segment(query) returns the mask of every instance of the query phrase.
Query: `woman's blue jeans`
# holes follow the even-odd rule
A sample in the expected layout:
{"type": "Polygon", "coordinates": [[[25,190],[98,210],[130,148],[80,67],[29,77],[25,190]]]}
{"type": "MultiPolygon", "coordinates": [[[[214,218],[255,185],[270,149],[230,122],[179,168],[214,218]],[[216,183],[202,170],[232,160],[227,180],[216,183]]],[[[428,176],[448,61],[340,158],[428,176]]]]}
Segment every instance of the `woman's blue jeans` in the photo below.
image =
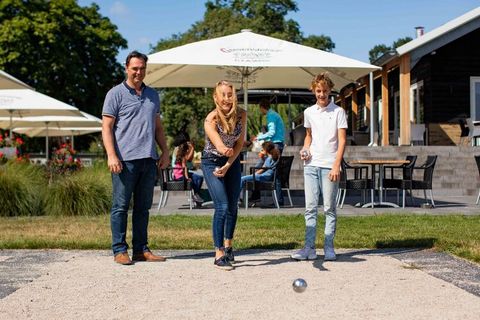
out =
{"type": "Polygon", "coordinates": [[[151,207],[153,199],[153,194],[157,171],[156,161],[151,158],[142,159],[122,162],[123,170],[118,174],[112,174],[113,198],[111,213],[112,248],[114,254],[126,252],[128,248],[126,237],[129,204],[133,193],[132,233],[132,244],[134,253],[144,252],[148,250],[148,236],[147,231],[149,219],[149,210],[151,207]]]}
{"type": "Polygon", "coordinates": [[[333,182],[327,177],[331,169],[312,166],[304,166],[305,202],[306,202],[305,219],[306,224],[305,241],[305,247],[311,248],[315,248],[317,225],[317,216],[320,194],[323,194],[323,209],[326,219],[324,231],[325,239],[325,245],[333,248],[333,244],[336,230],[336,197],[338,189],[338,181],[333,182]]]}
{"type": "Polygon", "coordinates": [[[206,183],[215,208],[212,226],[213,239],[215,248],[219,249],[224,247],[224,239],[233,239],[237,218],[239,194],[240,196],[241,165],[238,158],[234,161],[224,177],[220,178],[216,177],[213,173],[216,167],[222,167],[227,161],[228,157],[219,157],[212,155],[204,155],[201,160],[201,164],[204,177],[206,183]]]}

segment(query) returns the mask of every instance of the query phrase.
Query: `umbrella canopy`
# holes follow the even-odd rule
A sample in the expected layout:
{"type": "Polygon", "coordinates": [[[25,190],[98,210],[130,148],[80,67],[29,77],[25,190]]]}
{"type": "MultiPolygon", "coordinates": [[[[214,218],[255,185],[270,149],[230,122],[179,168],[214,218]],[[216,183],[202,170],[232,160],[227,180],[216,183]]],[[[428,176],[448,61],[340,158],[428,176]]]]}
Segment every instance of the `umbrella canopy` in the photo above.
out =
{"type": "Polygon", "coordinates": [[[147,70],[145,81],[148,85],[155,87],[212,87],[220,80],[227,80],[242,86],[245,91],[249,88],[308,88],[314,75],[328,71],[337,90],[380,67],[375,66],[328,52],[286,41],[254,33],[248,30],[244,30],[239,33],[227,36],[197,42],[162,51],[149,55],[147,70]]]}
{"type": "Polygon", "coordinates": [[[42,116],[52,115],[63,116],[81,116],[80,111],[76,108],[53,98],[30,89],[7,89],[3,90],[0,90],[0,117],[13,117],[42,116]]]}
{"type": "Polygon", "coordinates": [[[26,89],[24,88],[32,89],[31,87],[20,80],[3,71],[4,70],[0,70],[0,89],[26,89]]]}
{"type": "Polygon", "coordinates": [[[0,117],[0,128],[4,129],[11,126],[14,131],[19,131],[15,129],[20,127],[27,128],[39,128],[58,129],[69,127],[89,128],[90,127],[101,127],[102,120],[94,116],[78,110],[79,116],[63,116],[59,115],[43,116],[17,117],[0,117]]]}
{"type": "Polygon", "coordinates": [[[71,136],[80,134],[78,129],[82,130],[82,134],[101,131],[101,127],[102,123],[101,119],[77,109],[80,115],[81,116],[39,116],[25,117],[21,118],[17,117],[8,118],[4,117],[0,117],[0,128],[4,128],[8,126],[18,133],[22,133],[31,136],[46,136],[46,156],[48,160],[49,141],[48,136],[71,136]],[[73,133],[71,128],[76,129],[77,134],[73,133]]]}

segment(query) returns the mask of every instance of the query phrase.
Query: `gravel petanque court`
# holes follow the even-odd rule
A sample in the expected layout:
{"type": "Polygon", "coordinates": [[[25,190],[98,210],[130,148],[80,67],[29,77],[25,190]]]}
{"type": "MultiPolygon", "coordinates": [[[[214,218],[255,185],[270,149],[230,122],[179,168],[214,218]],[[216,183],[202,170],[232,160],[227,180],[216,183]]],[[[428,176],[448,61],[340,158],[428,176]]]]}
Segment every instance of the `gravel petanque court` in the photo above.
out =
{"type": "Polygon", "coordinates": [[[337,262],[322,262],[323,251],[318,250],[319,260],[299,263],[289,258],[290,251],[251,251],[239,252],[235,270],[228,272],[214,268],[211,253],[202,251],[158,252],[170,256],[166,263],[137,263],[132,266],[115,265],[109,251],[19,250],[2,250],[0,254],[0,294],[0,319],[249,319],[443,319],[480,319],[480,301],[479,266],[459,259],[441,258],[446,261],[438,270],[448,273],[452,259],[471,276],[463,279],[444,280],[422,261],[427,261],[434,253],[424,253],[428,258],[418,258],[415,251],[340,250],[337,262]],[[292,282],[297,278],[304,278],[309,286],[302,294],[293,291],[292,282]],[[470,282],[470,287],[459,288],[455,283],[470,282]]]}

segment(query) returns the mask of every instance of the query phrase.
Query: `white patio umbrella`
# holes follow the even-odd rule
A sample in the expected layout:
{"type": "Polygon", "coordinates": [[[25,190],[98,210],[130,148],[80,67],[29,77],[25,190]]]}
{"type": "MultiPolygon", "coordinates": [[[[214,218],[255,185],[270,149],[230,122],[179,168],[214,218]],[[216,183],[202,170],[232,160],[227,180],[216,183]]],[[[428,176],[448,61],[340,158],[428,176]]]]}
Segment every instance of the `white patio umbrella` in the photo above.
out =
{"type": "Polygon", "coordinates": [[[324,51],[282,40],[254,33],[249,30],[242,30],[242,32],[227,36],[192,43],[158,52],[148,56],[147,73],[145,80],[146,84],[155,87],[212,87],[220,80],[228,80],[244,88],[244,107],[247,108],[248,94],[248,88],[308,88],[314,75],[328,71],[335,84],[335,89],[339,89],[369,73],[380,68],[376,66],[324,51]]]}
{"type": "MultiPolygon", "coordinates": [[[[48,160],[49,140],[48,141],[49,136],[55,136],[51,133],[61,133],[63,129],[70,128],[89,130],[95,132],[101,131],[102,120],[98,118],[82,111],[78,111],[81,116],[34,116],[21,118],[17,117],[8,118],[4,117],[0,117],[0,128],[5,128],[7,125],[15,131],[19,133],[24,133],[30,136],[34,134],[37,136],[46,136],[46,155],[48,160]]],[[[72,135],[70,131],[70,134],[60,134],[63,136],[68,135],[72,135]]]]}
{"type": "Polygon", "coordinates": [[[46,137],[48,140],[48,137],[61,137],[70,136],[72,143],[72,148],[74,148],[74,137],[76,136],[88,134],[102,132],[102,126],[85,128],[79,127],[67,127],[55,128],[51,128],[47,127],[36,127],[18,128],[14,128],[13,131],[20,134],[24,134],[30,137],[46,137]]]}
{"type": "Polygon", "coordinates": [[[0,89],[23,89],[27,88],[28,89],[32,89],[31,87],[20,80],[7,73],[2,70],[0,70],[0,89]]]}
{"type": "MultiPolygon", "coordinates": [[[[80,110],[72,106],[53,98],[30,89],[5,89],[0,91],[0,117],[8,117],[9,121],[12,122],[15,117],[19,118],[35,116],[47,116],[51,115],[62,116],[81,116],[80,110]]],[[[4,129],[9,128],[11,136],[12,123],[11,122],[8,126],[4,125],[0,126],[4,129]]]]}

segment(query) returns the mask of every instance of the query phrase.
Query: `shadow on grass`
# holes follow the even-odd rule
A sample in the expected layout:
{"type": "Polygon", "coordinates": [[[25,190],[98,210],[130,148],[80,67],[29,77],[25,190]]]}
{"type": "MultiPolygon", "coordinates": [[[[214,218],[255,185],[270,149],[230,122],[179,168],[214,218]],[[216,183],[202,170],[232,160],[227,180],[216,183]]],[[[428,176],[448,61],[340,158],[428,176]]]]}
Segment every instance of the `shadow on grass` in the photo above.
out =
{"type": "Polygon", "coordinates": [[[299,247],[300,243],[294,242],[288,242],[286,243],[275,243],[256,245],[251,246],[248,248],[245,249],[247,250],[251,250],[249,249],[256,250],[262,250],[266,251],[273,250],[291,250],[299,247]]]}
{"type": "Polygon", "coordinates": [[[433,248],[437,239],[435,238],[411,238],[409,239],[392,240],[384,241],[377,241],[375,246],[379,249],[392,248],[423,248],[421,249],[429,248],[433,248]]]}

